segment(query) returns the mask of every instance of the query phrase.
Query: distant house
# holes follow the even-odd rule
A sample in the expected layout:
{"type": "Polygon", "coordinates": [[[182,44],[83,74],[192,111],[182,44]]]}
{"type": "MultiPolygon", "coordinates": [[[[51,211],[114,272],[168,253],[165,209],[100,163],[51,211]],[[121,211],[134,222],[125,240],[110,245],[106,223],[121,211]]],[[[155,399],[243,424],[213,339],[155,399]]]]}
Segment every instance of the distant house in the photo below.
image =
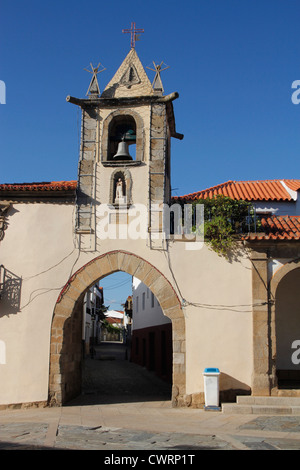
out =
{"type": "Polygon", "coordinates": [[[105,313],[105,322],[109,325],[118,330],[114,330],[106,327],[102,323],[101,341],[120,341],[125,342],[126,340],[128,326],[131,322],[129,317],[127,316],[126,312],[118,310],[110,310],[105,313]]]}
{"type": "Polygon", "coordinates": [[[106,320],[108,324],[113,326],[116,327],[121,327],[122,325],[122,320],[121,318],[107,317],[106,320]]]}
{"type": "Polygon", "coordinates": [[[170,319],[164,315],[159,303],[154,295],[147,286],[138,279],[133,276],[132,287],[132,332],[131,355],[131,361],[143,366],[152,371],[158,376],[169,382],[172,380],[172,324],[170,319]]]}
{"type": "Polygon", "coordinates": [[[99,341],[100,337],[101,323],[101,307],[103,306],[104,300],[103,288],[96,284],[89,289],[86,293],[84,297],[83,310],[83,329],[82,336],[84,347],[84,353],[87,354],[90,352],[90,348],[99,341]]]}
{"type": "Polygon", "coordinates": [[[300,179],[293,180],[289,179],[278,179],[276,180],[239,181],[229,181],[200,191],[177,197],[172,198],[172,202],[190,202],[199,200],[211,199],[219,195],[225,196],[235,200],[241,200],[251,202],[255,209],[257,214],[272,216],[300,216],[300,201],[298,192],[300,189],[300,179]]]}
{"type": "Polygon", "coordinates": [[[277,179],[275,180],[237,181],[229,181],[200,191],[177,197],[172,198],[172,203],[186,203],[208,199],[221,195],[236,200],[241,200],[250,202],[255,209],[256,215],[261,222],[262,226],[260,231],[256,233],[250,233],[242,238],[248,241],[261,240],[280,240],[284,239],[288,241],[300,239],[300,179],[277,179]]]}

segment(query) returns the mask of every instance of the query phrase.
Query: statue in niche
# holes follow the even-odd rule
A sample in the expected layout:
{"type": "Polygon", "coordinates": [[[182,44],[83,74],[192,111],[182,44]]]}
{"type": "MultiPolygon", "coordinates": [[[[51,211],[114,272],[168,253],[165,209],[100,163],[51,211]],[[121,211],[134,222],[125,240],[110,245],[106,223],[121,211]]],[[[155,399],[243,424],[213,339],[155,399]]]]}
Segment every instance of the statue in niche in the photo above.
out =
{"type": "Polygon", "coordinates": [[[118,199],[122,197],[123,197],[123,183],[121,178],[118,178],[118,180],[116,186],[116,198],[118,199]]]}
{"type": "Polygon", "coordinates": [[[126,188],[123,188],[124,185],[121,177],[120,179],[120,176],[116,182],[115,199],[114,203],[117,204],[125,204],[126,202],[126,196],[124,196],[124,189],[126,188]]]}

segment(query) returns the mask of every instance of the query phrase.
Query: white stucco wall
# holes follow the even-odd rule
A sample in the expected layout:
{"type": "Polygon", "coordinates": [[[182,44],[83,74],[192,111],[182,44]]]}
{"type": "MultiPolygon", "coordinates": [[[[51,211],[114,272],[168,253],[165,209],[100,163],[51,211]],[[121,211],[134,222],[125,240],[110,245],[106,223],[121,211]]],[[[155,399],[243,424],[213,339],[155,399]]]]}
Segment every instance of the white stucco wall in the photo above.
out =
{"type": "Polygon", "coordinates": [[[254,202],[253,205],[256,209],[258,215],[261,213],[270,213],[270,215],[283,216],[289,215],[292,216],[299,215],[300,211],[300,202],[298,198],[290,202],[272,201],[264,201],[254,202]]]}
{"type": "Polygon", "coordinates": [[[76,259],[76,252],[74,248],[72,227],[73,223],[73,207],[69,205],[57,204],[14,204],[8,215],[8,226],[4,238],[0,244],[0,254],[1,264],[17,276],[22,278],[21,297],[21,311],[11,314],[0,307],[0,340],[6,344],[6,364],[0,364],[0,404],[7,404],[23,402],[42,401],[47,399],[49,364],[50,330],[54,306],[60,291],[64,285],[76,259]]]}
{"type": "Polygon", "coordinates": [[[155,325],[157,326],[163,324],[170,323],[170,319],[164,315],[158,301],[154,295],[148,287],[135,277],[133,277],[132,286],[133,313],[132,322],[132,331],[139,329],[144,328],[155,325]]]}
{"type": "Polygon", "coordinates": [[[180,298],[185,299],[184,313],[186,324],[186,393],[203,392],[203,380],[202,373],[205,367],[219,367],[223,375],[223,381],[229,379],[241,388],[251,386],[252,362],[251,266],[247,257],[228,262],[204,246],[201,250],[192,251],[186,250],[186,244],[181,242],[169,242],[169,250],[172,272],[165,251],[151,250],[146,240],[100,240],[97,252],[79,253],[74,242],[74,209],[73,205],[53,204],[34,204],[15,204],[8,218],[9,225],[0,244],[0,258],[3,265],[22,279],[21,312],[9,315],[2,311],[0,318],[0,340],[6,345],[6,364],[0,364],[0,404],[22,403],[48,400],[48,386],[50,331],[53,312],[59,292],[74,271],[101,254],[120,249],[138,255],[156,267],[169,281],[180,298]]]}

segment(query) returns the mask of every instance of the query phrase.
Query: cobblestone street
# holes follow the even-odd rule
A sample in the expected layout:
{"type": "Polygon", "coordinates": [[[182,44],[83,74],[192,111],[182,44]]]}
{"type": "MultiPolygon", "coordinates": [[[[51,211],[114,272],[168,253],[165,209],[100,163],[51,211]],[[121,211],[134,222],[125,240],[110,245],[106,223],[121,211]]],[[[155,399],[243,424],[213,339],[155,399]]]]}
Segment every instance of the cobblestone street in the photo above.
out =
{"type": "Polygon", "coordinates": [[[129,351],[127,347],[121,343],[103,343],[95,347],[95,357],[92,359],[88,357],[84,360],[83,379],[83,395],[73,402],[82,404],[95,403],[120,403],[146,401],[165,401],[171,399],[171,386],[157,377],[152,373],[141,367],[129,361],[129,351]]]}
{"type": "Polygon", "coordinates": [[[108,463],[103,460],[138,455],[140,460],[129,466],[144,465],[147,459],[154,455],[158,458],[161,452],[171,456],[178,455],[182,459],[194,456],[193,462],[185,460],[185,464],[198,462],[200,450],[300,450],[300,416],[268,416],[244,414],[227,414],[188,408],[172,408],[170,400],[170,387],[166,384],[144,369],[128,361],[128,353],[122,345],[111,344],[96,348],[96,357],[85,361],[84,372],[83,394],[64,407],[17,409],[0,411],[0,450],[102,450],[99,459],[100,463],[108,463]],[[144,452],[135,454],[138,450],[144,452]]]}

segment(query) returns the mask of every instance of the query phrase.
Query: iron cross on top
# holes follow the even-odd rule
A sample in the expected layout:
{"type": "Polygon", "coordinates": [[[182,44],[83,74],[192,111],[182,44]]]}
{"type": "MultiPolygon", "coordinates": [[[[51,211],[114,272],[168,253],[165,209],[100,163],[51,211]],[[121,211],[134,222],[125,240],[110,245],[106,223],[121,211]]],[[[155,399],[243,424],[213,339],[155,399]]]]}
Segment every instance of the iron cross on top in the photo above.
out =
{"type": "Polygon", "coordinates": [[[132,22],[131,25],[131,29],[124,29],[123,28],[122,33],[130,33],[131,35],[131,48],[135,48],[135,43],[138,39],[139,41],[139,35],[135,34],[138,33],[144,33],[144,29],[136,29],[136,25],[135,22],[132,22]]]}

